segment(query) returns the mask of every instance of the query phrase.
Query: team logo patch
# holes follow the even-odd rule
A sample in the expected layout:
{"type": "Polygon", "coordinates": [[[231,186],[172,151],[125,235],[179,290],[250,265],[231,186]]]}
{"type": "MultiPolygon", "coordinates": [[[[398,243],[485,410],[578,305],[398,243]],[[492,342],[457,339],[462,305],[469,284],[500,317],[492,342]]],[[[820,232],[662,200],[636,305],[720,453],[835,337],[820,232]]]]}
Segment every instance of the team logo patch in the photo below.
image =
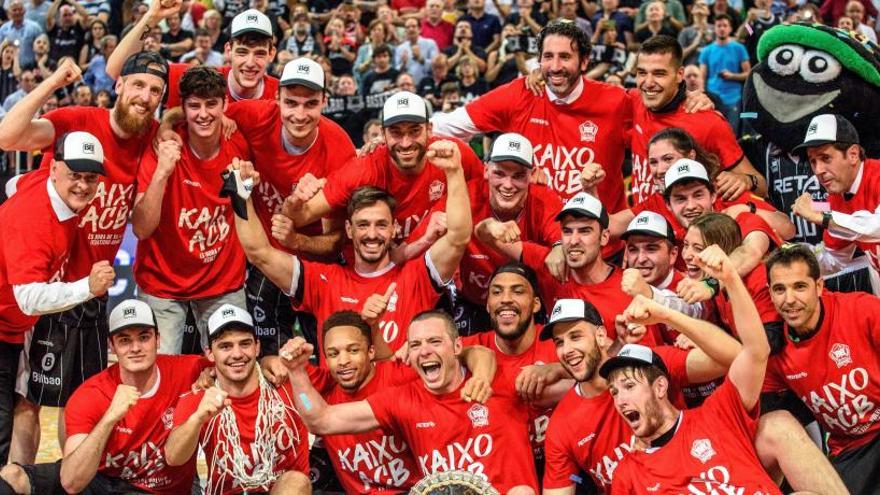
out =
{"type": "Polygon", "coordinates": [[[839,343],[835,343],[829,352],[829,357],[834,361],[838,368],[840,368],[852,364],[852,361],[850,349],[848,345],[839,343]]]}
{"type": "Polygon", "coordinates": [[[409,101],[408,97],[400,97],[402,98],[398,98],[396,104],[398,109],[405,108],[409,107],[409,101]]]}
{"type": "Polygon", "coordinates": [[[691,455],[705,464],[709,460],[713,457],[716,453],[711,444],[710,440],[706,439],[698,439],[692,444],[691,455]]]}
{"type": "Polygon", "coordinates": [[[298,64],[296,69],[296,73],[299,74],[307,75],[310,73],[310,69],[309,65],[303,64],[298,64]]]}
{"type": "Polygon", "coordinates": [[[55,356],[52,352],[47,352],[43,357],[41,361],[41,366],[44,371],[47,372],[51,371],[53,369],[55,362],[55,356]]]}
{"type": "Polygon", "coordinates": [[[468,411],[467,413],[472,423],[473,427],[483,427],[489,425],[489,412],[487,408],[481,404],[474,404],[468,411]]]}
{"type": "Polygon", "coordinates": [[[807,137],[809,137],[815,134],[817,134],[816,133],[818,129],[818,125],[815,123],[811,123],[808,128],[807,133],[807,137]]]}
{"type": "Polygon", "coordinates": [[[258,17],[255,15],[247,15],[246,18],[246,22],[249,23],[257,23],[258,21],[258,17]]]}
{"type": "Polygon", "coordinates": [[[125,308],[123,312],[123,318],[134,318],[137,316],[135,308],[131,307],[132,308],[125,308]]]}
{"type": "Polygon", "coordinates": [[[645,216],[637,218],[636,223],[637,225],[646,224],[649,222],[649,217],[645,216]]]}
{"type": "Polygon", "coordinates": [[[174,409],[173,407],[169,407],[162,413],[161,420],[166,430],[170,430],[174,427],[173,422],[174,409]]]}
{"type": "Polygon", "coordinates": [[[235,313],[235,311],[231,309],[224,309],[221,314],[222,317],[224,318],[233,317],[235,313]]]}
{"type": "Polygon", "coordinates": [[[580,138],[581,142],[595,142],[598,131],[598,126],[590,120],[584,122],[579,126],[580,138]]]}
{"type": "Polygon", "coordinates": [[[253,311],[253,316],[255,321],[259,323],[261,323],[265,321],[266,317],[265,311],[259,306],[254,306],[253,311]]]}
{"type": "Polygon", "coordinates": [[[445,185],[442,181],[438,180],[434,180],[429,187],[429,197],[430,201],[435,201],[439,200],[442,196],[445,190],[445,185]]]}
{"type": "Polygon", "coordinates": [[[83,153],[86,154],[94,154],[95,152],[95,148],[93,143],[83,143],[83,153]]]}

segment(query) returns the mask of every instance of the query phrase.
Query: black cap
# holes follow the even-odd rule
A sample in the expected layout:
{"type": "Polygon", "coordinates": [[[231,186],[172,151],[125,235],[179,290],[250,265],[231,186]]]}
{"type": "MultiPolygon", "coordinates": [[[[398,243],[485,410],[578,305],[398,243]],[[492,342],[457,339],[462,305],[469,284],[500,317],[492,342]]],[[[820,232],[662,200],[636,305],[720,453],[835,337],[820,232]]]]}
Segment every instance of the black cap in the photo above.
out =
{"type": "Polygon", "coordinates": [[[103,165],[104,159],[104,152],[101,144],[95,136],[87,132],[81,131],[73,131],[64,134],[56,141],[54,149],[54,160],[63,161],[71,171],[82,173],[94,173],[106,176],[103,165]]]}
{"type": "Polygon", "coordinates": [[[533,292],[537,295],[539,291],[537,276],[534,270],[528,266],[518,261],[511,261],[496,268],[489,280],[489,284],[497,275],[504,273],[512,273],[520,276],[526,279],[532,287],[533,292]]]}
{"type": "Polygon", "coordinates": [[[607,379],[611,372],[619,368],[631,366],[636,367],[645,367],[654,366],[661,370],[664,375],[669,375],[668,370],[661,357],[646,346],[638,344],[625,344],[616,356],[606,361],[600,368],[599,373],[601,377],[607,379]]]}
{"type": "Polygon", "coordinates": [[[860,144],[859,136],[857,131],[851,122],[841,115],[837,114],[823,114],[813,117],[809,125],[803,142],[793,150],[804,154],[808,148],[821,146],[827,144],[834,143],[851,144],[860,144]]]}
{"type": "Polygon", "coordinates": [[[168,83],[169,71],[169,66],[167,61],[162,56],[155,52],[145,51],[141,51],[129,57],[124,64],[120,75],[123,76],[134,74],[151,74],[161,78],[167,86],[168,83]]]}

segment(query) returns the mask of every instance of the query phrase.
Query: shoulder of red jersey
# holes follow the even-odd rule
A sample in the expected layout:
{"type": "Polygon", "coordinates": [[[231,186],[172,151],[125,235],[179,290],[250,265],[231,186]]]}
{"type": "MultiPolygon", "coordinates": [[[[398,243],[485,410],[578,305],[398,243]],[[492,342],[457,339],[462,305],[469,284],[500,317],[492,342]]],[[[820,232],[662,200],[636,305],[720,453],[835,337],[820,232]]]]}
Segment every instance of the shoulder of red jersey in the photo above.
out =
{"type": "MultiPolygon", "coordinates": [[[[617,100],[625,102],[629,105],[629,102],[632,98],[625,89],[605,82],[582,78],[584,82],[584,88],[583,95],[592,100],[601,100],[605,102],[617,100]]],[[[635,97],[640,97],[636,94],[635,97]]]]}

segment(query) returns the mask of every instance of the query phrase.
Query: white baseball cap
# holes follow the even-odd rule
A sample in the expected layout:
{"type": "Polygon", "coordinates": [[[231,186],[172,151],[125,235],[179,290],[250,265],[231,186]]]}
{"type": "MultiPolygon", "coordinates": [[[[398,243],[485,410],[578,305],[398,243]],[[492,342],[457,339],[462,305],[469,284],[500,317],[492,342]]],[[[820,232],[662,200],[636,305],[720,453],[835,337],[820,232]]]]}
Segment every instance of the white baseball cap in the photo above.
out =
{"type": "Polygon", "coordinates": [[[208,319],[208,339],[209,343],[218,336],[225,330],[233,327],[254,333],[255,331],[252,317],[247,311],[239,307],[227,303],[219,307],[208,319]]]}
{"type": "Polygon", "coordinates": [[[668,375],[668,370],[661,357],[652,351],[649,347],[638,344],[625,344],[621,349],[616,356],[606,361],[600,368],[599,373],[601,377],[607,379],[611,372],[616,369],[629,366],[643,367],[654,366],[658,367],[664,374],[668,375]]]}
{"type": "Polygon", "coordinates": [[[595,306],[589,302],[581,299],[559,299],[554,306],[547,324],[543,327],[539,336],[539,340],[547,340],[552,338],[552,330],[554,325],[561,322],[580,321],[584,321],[597,326],[604,326],[602,318],[595,306]]]}
{"type": "Polygon", "coordinates": [[[382,126],[387,127],[400,122],[409,122],[424,123],[428,121],[429,115],[427,104],[423,98],[411,92],[405,91],[400,91],[390,96],[384,103],[382,115],[382,126]]]}
{"type": "Polygon", "coordinates": [[[794,148],[795,151],[806,151],[807,148],[820,146],[831,143],[859,144],[859,137],[858,133],[850,121],[841,115],[833,114],[823,114],[813,117],[808,127],[803,143],[794,148]]]}
{"type": "Polygon", "coordinates": [[[255,9],[248,9],[234,17],[231,26],[231,37],[236,38],[244,34],[252,32],[264,35],[271,38],[273,34],[271,22],[267,16],[261,12],[255,9]]]}
{"type": "Polygon", "coordinates": [[[642,235],[663,238],[674,244],[676,243],[674,232],[670,224],[664,216],[655,212],[646,210],[638,214],[628,225],[627,229],[620,237],[625,240],[631,235],[642,235]]]}
{"type": "Polygon", "coordinates": [[[556,215],[556,220],[560,221],[567,215],[582,216],[598,220],[600,224],[603,228],[607,228],[609,221],[607,212],[599,199],[585,192],[580,192],[567,201],[560,212],[556,215]]]}
{"type": "Polygon", "coordinates": [[[666,173],[664,179],[666,192],[671,191],[671,187],[676,183],[685,180],[697,179],[711,185],[706,168],[700,163],[694,160],[686,158],[681,158],[672,165],[666,173]]]}
{"type": "Polygon", "coordinates": [[[105,174],[103,165],[104,157],[103,147],[96,137],[88,132],[80,131],[74,131],[65,134],[57,140],[54,152],[54,159],[65,163],[69,169],[75,172],[105,174]]]}
{"type": "Polygon", "coordinates": [[[508,161],[514,161],[528,168],[533,168],[533,148],[529,140],[520,134],[514,133],[506,133],[497,137],[492,146],[489,161],[493,162],[508,161]]]}
{"type": "Polygon", "coordinates": [[[129,299],[123,301],[116,305],[109,315],[109,334],[112,335],[128,328],[140,326],[158,329],[154,314],[149,305],[142,301],[134,299],[129,299]]]}
{"type": "Polygon", "coordinates": [[[285,64],[279,83],[280,86],[302,85],[314,90],[322,91],[325,87],[324,69],[318,63],[311,59],[304,57],[300,57],[285,64]]]}

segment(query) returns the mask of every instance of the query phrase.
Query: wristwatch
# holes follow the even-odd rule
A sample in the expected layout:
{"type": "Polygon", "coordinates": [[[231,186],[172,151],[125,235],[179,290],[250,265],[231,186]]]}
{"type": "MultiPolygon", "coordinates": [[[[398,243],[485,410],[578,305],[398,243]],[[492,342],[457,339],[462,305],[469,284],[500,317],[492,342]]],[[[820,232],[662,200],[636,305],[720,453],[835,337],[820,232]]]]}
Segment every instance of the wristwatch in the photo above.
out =
{"type": "Polygon", "coordinates": [[[754,175],[749,174],[748,176],[751,184],[750,187],[750,191],[754,192],[755,191],[757,190],[758,186],[758,180],[756,176],[754,175]]]}
{"type": "Polygon", "coordinates": [[[826,230],[829,228],[830,221],[832,220],[832,212],[830,211],[826,211],[822,213],[822,228],[826,230]]]}
{"type": "Polygon", "coordinates": [[[713,293],[713,295],[719,293],[720,285],[718,280],[714,278],[709,277],[704,279],[703,278],[703,282],[713,293]]]}

